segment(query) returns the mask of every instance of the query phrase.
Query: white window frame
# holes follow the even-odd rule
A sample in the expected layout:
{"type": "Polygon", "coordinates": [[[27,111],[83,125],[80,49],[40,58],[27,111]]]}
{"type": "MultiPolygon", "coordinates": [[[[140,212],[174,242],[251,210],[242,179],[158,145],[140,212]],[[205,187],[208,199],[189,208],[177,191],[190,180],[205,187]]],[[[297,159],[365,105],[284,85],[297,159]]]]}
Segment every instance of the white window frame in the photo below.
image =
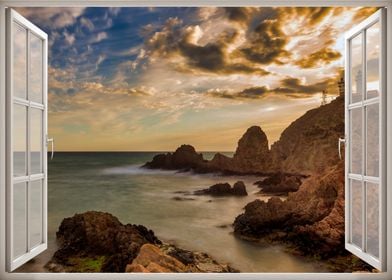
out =
{"type": "MultiPolygon", "coordinates": [[[[381,245],[385,244],[386,230],[386,194],[385,177],[386,156],[380,151],[385,151],[386,129],[385,108],[386,110],[386,78],[385,74],[386,64],[384,60],[386,56],[385,43],[386,22],[385,9],[381,9],[360,23],[356,25],[345,34],[345,129],[345,139],[346,144],[345,153],[345,212],[348,213],[352,212],[350,198],[351,192],[350,181],[354,180],[358,182],[362,182],[363,208],[362,218],[363,232],[361,248],[351,242],[352,228],[351,214],[345,216],[345,224],[350,225],[345,227],[345,245],[346,249],[359,257],[378,269],[382,271],[386,271],[386,249],[381,245]],[[352,57],[351,40],[358,35],[363,34],[362,50],[367,48],[366,35],[366,30],[378,22],[380,23],[381,46],[379,71],[380,75],[380,92],[379,96],[351,103],[350,102],[352,88],[351,67],[350,57],[352,57]],[[363,166],[362,175],[350,173],[351,152],[350,143],[351,136],[350,119],[349,115],[351,110],[360,108],[365,111],[366,107],[373,104],[379,104],[379,150],[379,175],[375,177],[365,175],[366,159],[362,164],[363,166]],[[377,258],[365,252],[362,248],[366,248],[367,228],[367,214],[364,202],[367,198],[365,184],[369,182],[377,184],[379,188],[379,257],[377,258]]],[[[364,78],[362,80],[363,96],[366,96],[367,77],[366,73],[367,51],[362,51],[363,73],[364,78]]],[[[363,143],[362,151],[364,160],[367,147],[364,142],[366,138],[365,116],[363,111],[362,122],[362,139],[363,143]]]]}
{"type": "MultiPolygon", "coordinates": [[[[276,280],[295,279],[302,280],[325,279],[346,279],[374,280],[379,279],[392,280],[392,240],[388,241],[386,250],[387,260],[386,272],[378,273],[261,273],[221,274],[165,274],[99,273],[84,274],[76,273],[69,274],[65,273],[7,273],[5,252],[6,244],[6,207],[6,184],[5,180],[6,164],[5,156],[6,152],[5,115],[5,75],[6,71],[5,64],[6,59],[5,46],[5,11],[6,7],[113,7],[178,6],[184,7],[213,6],[300,6],[308,7],[333,6],[374,6],[387,8],[387,105],[386,127],[392,127],[392,98],[388,97],[392,95],[392,0],[342,0],[338,1],[334,0],[287,0],[283,1],[277,0],[152,0],[148,1],[138,0],[82,0],[0,0],[0,279],[67,279],[100,279],[105,280],[109,278],[116,279],[215,279],[272,279],[276,280]]],[[[387,137],[386,149],[387,153],[386,159],[387,163],[386,178],[387,190],[387,236],[392,236],[392,129],[386,131],[387,137]]]]}
{"type": "MultiPolygon", "coordinates": [[[[30,174],[30,144],[27,142],[27,175],[16,177],[13,176],[13,123],[13,118],[9,117],[6,124],[8,133],[7,134],[7,169],[11,171],[11,176],[7,176],[7,213],[9,213],[7,223],[7,254],[8,271],[12,271],[25,263],[47,249],[47,149],[46,141],[47,127],[47,68],[44,66],[47,65],[47,35],[15,11],[10,9],[7,14],[7,21],[12,23],[6,26],[9,39],[7,49],[11,51],[7,58],[7,73],[13,73],[13,56],[14,48],[13,44],[14,22],[27,30],[26,45],[27,54],[26,58],[27,62],[26,66],[30,69],[30,54],[29,47],[31,34],[43,41],[41,54],[43,70],[42,73],[42,104],[13,96],[9,96],[6,101],[10,109],[8,115],[12,117],[13,113],[14,104],[19,104],[23,106],[27,109],[27,116],[28,120],[26,125],[27,131],[27,138],[30,142],[31,134],[30,129],[31,117],[30,112],[33,108],[42,112],[41,135],[42,146],[41,149],[42,152],[41,157],[42,173],[36,174],[30,174]],[[30,248],[30,222],[27,223],[26,234],[26,242],[27,252],[16,258],[13,255],[13,239],[15,235],[13,231],[13,195],[15,183],[27,183],[26,217],[28,221],[29,217],[28,191],[30,183],[41,180],[42,184],[41,200],[42,206],[42,230],[41,243],[37,246],[30,248]]],[[[12,82],[6,84],[8,93],[14,94],[12,82]]],[[[13,81],[14,78],[12,74],[6,80],[13,81]]],[[[26,75],[28,81],[29,74],[27,70],[26,75]]]]}

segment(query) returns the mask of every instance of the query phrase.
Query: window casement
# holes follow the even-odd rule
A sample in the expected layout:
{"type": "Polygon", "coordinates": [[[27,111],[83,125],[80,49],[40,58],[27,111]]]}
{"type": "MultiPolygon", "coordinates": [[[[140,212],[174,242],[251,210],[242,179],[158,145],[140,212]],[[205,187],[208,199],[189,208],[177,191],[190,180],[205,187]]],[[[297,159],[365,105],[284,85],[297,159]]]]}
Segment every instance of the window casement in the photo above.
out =
{"type": "MultiPolygon", "coordinates": [[[[229,274],[222,277],[229,279],[313,279],[318,278],[335,279],[392,279],[392,241],[386,237],[392,236],[392,193],[391,189],[392,175],[392,134],[390,129],[392,122],[392,98],[390,98],[392,85],[392,0],[356,1],[311,0],[291,1],[252,0],[236,1],[193,0],[173,1],[157,0],[149,2],[135,0],[123,1],[102,1],[86,0],[82,2],[62,0],[46,1],[0,0],[0,130],[1,182],[0,197],[0,279],[32,279],[30,274],[11,273],[15,269],[47,249],[47,106],[47,53],[48,36],[36,26],[8,7],[49,6],[53,7],[78,6],[235,6],[375,6],[382,7],[379,11],[346,33],[345,82],[345,138],[340,141],[345,143],[345,185],[346,249],[382,272],[367,274],[322,273],[294,274],[229,274]],[[368,66],[375,61],[379,64],[376,69],[368,66]]],[[[108,274],[46,274],[34,274],[34,279],[108,279],[108,274]]],[[[168,275],[160,275],[161,279],[186,278],[223,278],[215,275],[168,275]]],[[[147,279],[153,276],[134,274],[116,274],[116,279],[147,279]]]]}

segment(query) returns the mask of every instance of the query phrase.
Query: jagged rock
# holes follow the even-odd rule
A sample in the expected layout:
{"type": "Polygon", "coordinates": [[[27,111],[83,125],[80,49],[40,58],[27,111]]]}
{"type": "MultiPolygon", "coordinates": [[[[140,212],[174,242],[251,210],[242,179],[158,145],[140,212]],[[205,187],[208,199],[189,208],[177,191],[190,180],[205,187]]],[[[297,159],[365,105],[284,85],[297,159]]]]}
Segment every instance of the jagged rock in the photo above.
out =
{"type": "Polygon", "coordinates": [[[285,201],[278,198],[274,197],[265,202],[258,200],[252,202],[245,206],[245,212],[237,217],[234,222],[234,232],[239,236],[254,238],[259,238],[275,231],[284,231],[291,234],[291,241],[299,245],[301,249],[310,253],[317,248],[317,253],[321,255],[327,255],[335,253],[338,250],[344,249],[344,213],[343,208],[344,200],[343,196],[344,190],[344,165],[342,163],[326,170],[323,174],[312,176],[305,180],[300,189],[294,193],[290,193],[285,201]]]}
{"type": "Polygon", "coordinates": [[[67,265],[70,259],[77,258],[83,256],[105,256],[105,260],[101,269],[102,271],[119,272],[124,272],[126,264],[136,256],[141,246],[146,243],[159,244],[162,242],[154,235],[154,233],[143,226],[130,224],[124,225],[115,217],[108,213],[90,211],[82,214],[77,214],[70,218],[65,218],[62,222],[56,235],[59,248],[55,253],[50,263],[59,264],[63,266],[65,271],[73,271],[74,267],[67,265]]]}
{"type": "Polygon", "coordinates": [[[278,172],[271,175],[263,180],[253,183],[262,189],[261,193],[286,194],[289,192],[296,192],[299,188],[302,183],[304,176],[300,175],[295,175],[287,174],[280,172],[278,172]]]}
{"type": "Polygon", "coordinates": [[[268,140],[266,135],[259,126],[251,126],[245,133],[241,138],[238,143],[236,151],[233,157],[236,167],[240,173],[251,173],[264,172],[266,167],[270,164],[270,153],[268,145],[268,140]]]}
{"type": "Polygon", "coordinates": [[[155,236],[154,232],[141,225],[123,224],[115,217],[108,213],[89,211],[63,220],[57,233],[57,239],[59,247],[52,258],[45,266],[49,271],[56,272],[176,272],[213,272],[198,268],[198,266],[213,264],[217,272],[236,272],[236,270],[225,264],[220,264],[204,253],[187,251],[168,244],[164,244],[155,236]]]}
{"type": "Polygon", "coordinates": [[[171,256],[164,254],[158,247],[151,244],[144,244],[140,249],[140,251],[136,258],[132,262],[131,267],[128,267],[129,272],[137,272],[132,270],[136,268],[139,269],[140,265],[150,272],[184,272],[186,268],[184,264],[179,261],[171,256]]]}
{"type": "Polygon", "coordinates": [[[157,272],[161,273],[186,272],[213,272],[217,273],[228,272],[238,272],[238,270],[234,269],[226,264],[221,264],[212,259],[208,254],[184,250],[168,244],[164,244],[158,247],[150,244],[146,244],[142,246],[138,255],[132,262],[133,263],[127,265],[126,272],[157,272]]]}
{"type": "Polygon", "coordinates": [[[246,188],[245,184],[241,181],[239,181],[235,183],[233,189],[229,183],[220,183],[213,185],[206,189],[198,190],[193,193],[196,195],[203,195],[222,196],[226,196],[230,195],[237,196],[246,196],[247,194],[246,188]]]}
{"type": "Polygon", "coordinates": [[[296,173],[310,175],[323,172],[326,169],[339,163],[337,144],[339,137],[344,136],[344,97],[338,97],[330,103],[324,106],[310,110],[292,123],[282,132],[280,139],[271,146],[271,154],[272,158],[271,169],[272,172],[280,170],[287,173],[296,173]]]}
{"type": "Polygon", "coordinates": [[[148,168],[155,169],[160,168],[158,169],[179,170],[186,170],[195,169],[202,165],[205,161],[203,158],[202,154],[198,154],[195,150],[193,146],[189,145],[181,145],[174,153],[160,154],[156,155],[151,162],[146,163],[143,167],[148,168]]]}

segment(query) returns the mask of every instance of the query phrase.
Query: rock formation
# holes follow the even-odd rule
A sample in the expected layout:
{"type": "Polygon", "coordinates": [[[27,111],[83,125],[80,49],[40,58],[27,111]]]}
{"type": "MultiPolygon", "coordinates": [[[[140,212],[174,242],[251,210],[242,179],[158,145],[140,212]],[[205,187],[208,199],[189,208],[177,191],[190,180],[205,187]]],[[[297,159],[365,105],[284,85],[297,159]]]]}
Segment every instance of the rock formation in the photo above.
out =
{"type": "Polygon", "coordinates": [[[150,244],[146,244],[142,246],[138,255],[132,262],[126,266],[126,272],[152,272],[157,273],[180,272],[196,272],[210,273],[233,272],[239,272],[236,270],[227,265],[220,264],[211,258],[208,254],[184,250],[172,245],[164,244],[158,247],[158,246],[150,244]]]}
{"type": "Polygon", "coordinates": [[[305,250],[311,250],[317,248],[317,253],[321,255],[329,255],[334,253],[338,250],[344,249],[344,172],[344,165],[340,164],[329,169],[321,175],[317,175],[306,179],[298,191],[294,193],[290,193],[286,201],[276,197],[269,198],[268,202],[256,200],[245,206],[245,212],[237,217],[234,222],[234,231],[237,235],[254,238],[259,238],[267,235],[273,232],[281,231],[285,232],[291,236],[291,240],[305,250]]]}
{"type": "Polygon", "coordinates": [[[197,169],[200,166],[205,162],[202,155],[202,154],[197,154],[193,146],[189,145],[181,145],[174,153],[160,154],[156,155],[151,162],[146,163],[143,167],[154,169],[180,170],[185,171],[193,169],[197,169]]]}
{"type": "Polygon", "coordinates": [[[289,174],[278,172],[269,176],[263,180],[253,183],[262,189],[261,193],[269,193],[278,195],[281,194],[286,195],[290,192],[296,192],[299,188],[302,183],[304,176],[300,175],[295,175],[289,174]]]}
{"type": "Polygon", "coordinates": [[[49,270],[55,272],[123,272],[127,271],[138,272],[232,272],[237,271],[228,265],[220,264],[204,253],[187,251],[168,244],[164,244],[155,236],[154,232],[141,225],[123,224],[115,217],[108,213],[89,211],[63,220],[56,235],[59,248],[55,253],[52,258],[46,265],[49,270]]]}
{"type": "Polygon", "coordinates": [[[237,181],[233,186],[233,187],[228,183],[221,183],[215,184],[206,189],[199,190],[194,192],[195,195],[202,195],[223,196],[247,196],[246,186],[245,185],[242,181],[237,181]]]}
{"type": "Polygon", "coordinates": [[[344,98],[338,97],[329,104],[310,110],[292,123],[282,132],[280,139],[271,146],[272,167],[272,171],[281,171],[287,173],[296,173],[310,175],[323,172],[326,169],[339,163],[337,148],[338,138],[344,136],[344,98]]]}
{"type": "Polygon", "coordinates": [[[282,134],[279,141],[271,146],[272,170],[281,172],[261,182],[256,182],[266,191],[271,190],[275,186],[297,189],[298,179],[289,177],[287,173],[305,174],[310,176],[302,181],[302,183],[297,191],[289,194],[285,201],[275,197],[266,202],[256,200],[246,205],[245,212],[237,217],[234,222],[234,230],[237,235],[249,238],[261,238],[278,232],[283,233],[284,242],[290,240],[300,247],[302,251],[323,256],[333,255],[344,251],[344,161],[338,159],[337,145],[338,137],[344,135],[344,99],[340,97],[326,105],[309,111],[290,125],[282,134]]]}

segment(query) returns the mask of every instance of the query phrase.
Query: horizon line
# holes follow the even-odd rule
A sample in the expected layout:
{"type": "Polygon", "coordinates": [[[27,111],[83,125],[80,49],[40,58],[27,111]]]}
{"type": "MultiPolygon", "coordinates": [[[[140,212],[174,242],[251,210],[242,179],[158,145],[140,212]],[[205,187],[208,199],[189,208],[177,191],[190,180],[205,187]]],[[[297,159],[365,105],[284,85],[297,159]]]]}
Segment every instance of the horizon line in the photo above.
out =
{"type": "MultiPolygon", "coordinates": [[[[153,152],[158,153],[169,152],[173,152],[175,151],[161,150],[146,150],[142,151],[136,150],[95,150],[93,151],[89,150],[85,151],[81,150],[69,150],[65,151],[55,151],[55,153],[62,152],[93,152],[91,153],[98,152],[120,152],[118,153],[125,152],[140,152],[138,153],[148,152],[152,153],[153,152]]],[[[233,153],[236,151],[220,151],[213,150],[209,151],[195,151],[199,153],[202,152],[207,152],[226,153],[233,153]]],[[[49,153],[51,153],[51,151],[46,152],[49,153]]]]}

